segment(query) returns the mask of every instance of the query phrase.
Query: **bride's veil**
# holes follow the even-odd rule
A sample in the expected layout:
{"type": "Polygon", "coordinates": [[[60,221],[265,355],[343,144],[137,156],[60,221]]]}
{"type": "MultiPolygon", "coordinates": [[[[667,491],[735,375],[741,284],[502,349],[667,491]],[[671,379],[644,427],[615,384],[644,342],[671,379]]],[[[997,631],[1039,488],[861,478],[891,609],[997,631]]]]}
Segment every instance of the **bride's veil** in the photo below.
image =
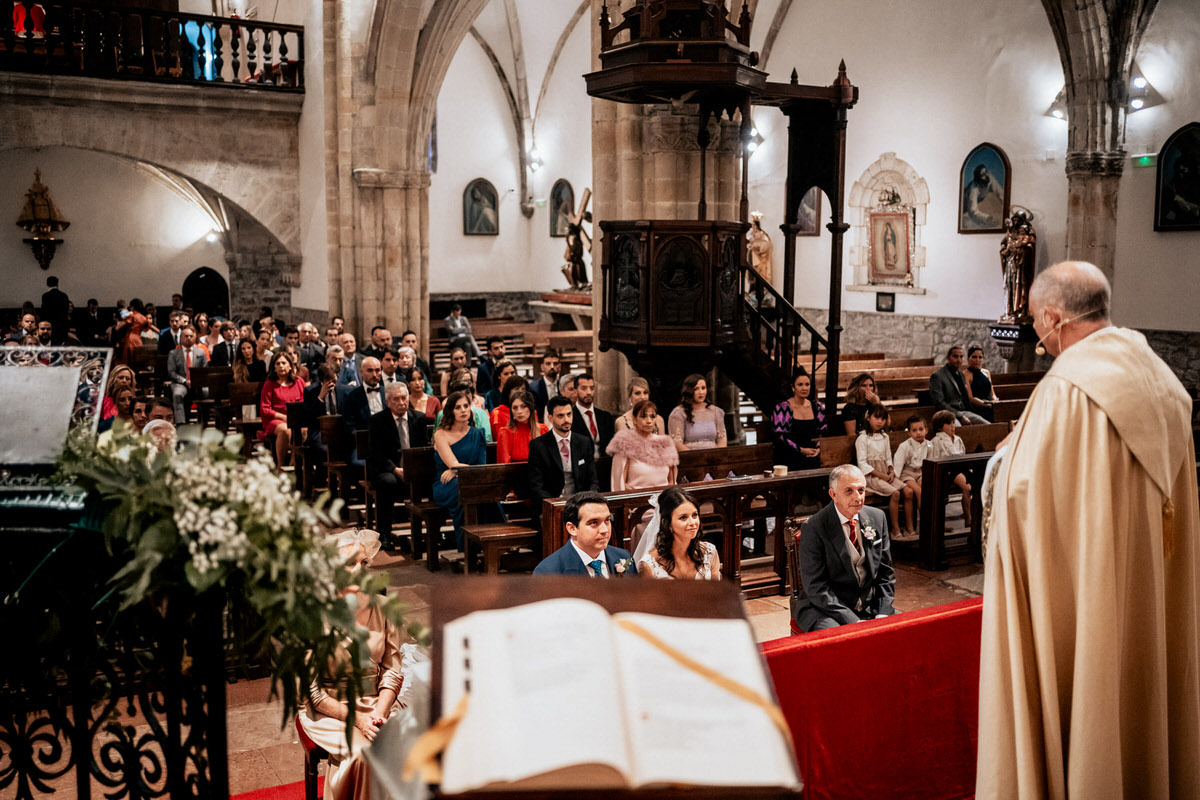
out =
{"type": "Polygon", "coordinates": [[[659,495],[657,494],[650,498],[650,503],[653,513],[649,522],[643,530],[633,555],[635,565],[641,563],[646,555],[654,550],[661,519],[658,504],[659,495]]]}

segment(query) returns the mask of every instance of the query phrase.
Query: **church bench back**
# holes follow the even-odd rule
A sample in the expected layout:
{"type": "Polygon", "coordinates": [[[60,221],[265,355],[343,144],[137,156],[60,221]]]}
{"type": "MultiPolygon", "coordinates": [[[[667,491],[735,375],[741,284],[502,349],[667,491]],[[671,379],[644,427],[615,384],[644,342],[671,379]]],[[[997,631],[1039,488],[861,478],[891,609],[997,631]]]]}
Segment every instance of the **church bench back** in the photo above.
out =
{"type": "Polygon", "coordinates": [[[761,475],[765,471],[771,469],[773,460],[773,447],[768,441],[760,444],[750,445],[738,445],[721,448],[683,451],[679,453],[680,461],[677,472],[678,476],[687,478],[688,482],[702,481],[706,474],[714,478],[725,478],[731,470],[735,475],[761,475]]]}
{"type": "Polygon", "coordinates": [[[469,525],[477,524],[480,504],[498,503],[506,499],[525,500],[531,497],[528,462],[511,462],[511,463],[464,466],[459,469],[458,476],[459,499],[464,509],[465,522],[469,525]]]}

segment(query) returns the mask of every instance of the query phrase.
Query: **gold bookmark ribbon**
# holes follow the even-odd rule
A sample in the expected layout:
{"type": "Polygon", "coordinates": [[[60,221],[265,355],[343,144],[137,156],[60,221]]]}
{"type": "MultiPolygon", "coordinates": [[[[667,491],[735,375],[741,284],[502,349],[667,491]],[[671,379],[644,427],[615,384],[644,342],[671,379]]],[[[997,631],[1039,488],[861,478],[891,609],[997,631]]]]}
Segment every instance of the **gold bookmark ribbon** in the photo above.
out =
{"type": "Polygon", "coordinates": [[[404,781],[410,780],[416,772],[420,772],[423,782],[428,784],[441,782],[442,775],[438,758],[448,745],[465,714],[469,695],[465,693],[452,713],[443,717],[428,730],[418,738],[405,762],[401,776],[404,781]]]}
{"type": "Polygon", "coordinates": [[[656,636],[646,629],[627,619],[620,619],[615,621],[618,626],[642,639],[684,667],[694,672],[734,695],[762,709],[784,736],[790,748],[794,749],[788,724],[778,705],[751,688],[720,673],[694,659],[656,636]]]}

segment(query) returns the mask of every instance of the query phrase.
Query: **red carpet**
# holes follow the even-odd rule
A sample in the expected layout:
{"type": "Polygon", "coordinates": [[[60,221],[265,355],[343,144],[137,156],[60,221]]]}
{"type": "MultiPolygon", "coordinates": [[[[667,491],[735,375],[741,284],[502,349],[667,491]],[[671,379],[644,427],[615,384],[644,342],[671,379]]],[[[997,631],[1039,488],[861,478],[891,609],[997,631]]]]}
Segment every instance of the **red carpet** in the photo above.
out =
{"type": "MultiPolygon", "coordinates": [[[[304,781],[265,788],[232,796],[231,800],[304,800],[304,783],[304,781]]],[[[322,796],[324,777],[319,777],[317,786],[318,796],[322,796]]]]}

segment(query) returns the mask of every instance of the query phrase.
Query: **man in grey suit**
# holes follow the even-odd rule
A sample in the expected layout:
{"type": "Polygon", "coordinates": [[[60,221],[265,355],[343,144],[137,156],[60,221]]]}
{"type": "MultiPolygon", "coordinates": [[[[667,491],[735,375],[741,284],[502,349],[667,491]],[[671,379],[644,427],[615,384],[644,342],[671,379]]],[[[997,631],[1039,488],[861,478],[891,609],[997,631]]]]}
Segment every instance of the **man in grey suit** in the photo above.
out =
{"type": "Polygon", "coordinates": [[[179,335],[180,345],[168,354],[167,371],[170,382],[174,411],[175,425],[181,425],[187,423],[187,406],[192,392],[191,372],[193,368],[207,366],[207,357],[202,349],[195,345],[196,331],[190,324],[180,328],[179,335]]]}
{"type": "Polygon", "coordinates": [[[931,399],[937,410],[946,410],[954,413],[957,424],[987,424],[988,420],[978,414],[968,410],[967,390],[961,369],[964,353],[962,346],[954,345],[948,352],[945,365],[930,376],[929,383],[931,399]]]}
{"type": "Polygon", "coordinates": [[[886,516],[880,509],[864,506],[866,482],[862,472],[854,465],[841,465],[832,471],[829,478],[829,492],[833,501],[804,523],[798,546],[802,586],[793,602],[792,615],[801,631],[819,630],[893,614],[894,578],[886,516]]]}

